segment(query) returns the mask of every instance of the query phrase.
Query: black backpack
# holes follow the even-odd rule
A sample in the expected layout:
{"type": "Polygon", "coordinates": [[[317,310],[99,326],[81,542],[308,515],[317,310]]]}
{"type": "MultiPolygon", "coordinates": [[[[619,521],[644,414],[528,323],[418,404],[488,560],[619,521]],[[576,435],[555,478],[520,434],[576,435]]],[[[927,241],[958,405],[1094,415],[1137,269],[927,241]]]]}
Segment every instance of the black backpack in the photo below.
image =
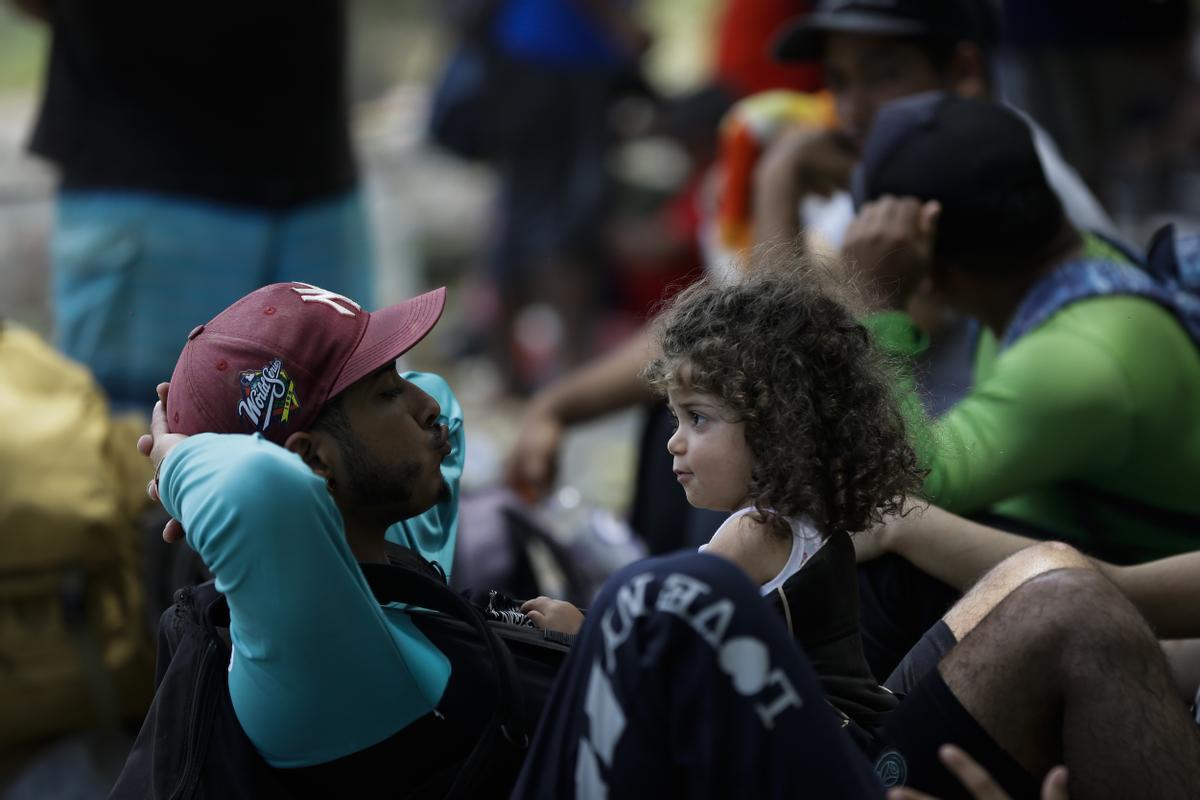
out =
{"type": "MultiPolygon", "coordinates": [[[[230,659],[229,612],[225,597],[209,582],[177,591],[174,605],[163,613],[159,628],[155,699],[109,798],[290,798],[321,793],[306,771],[274,769],[262,758],[238,722],[228,689],[226,670],[230,659]]],[[[331,774],[345,777],[342,794],[360,796],[368,789],[377,794],[379,781],[388,777],[392,788],[383,795],[418,797],[506,797],[520,768],[529,740],[529,724],[539,712],[570,643],[567,638],[528,628],[486,621],[480,610],[447,587],[437,571],[412,551],[394,547],[388,554],[393,564],[362,564],[363,572],[379,603],[402,602],[417,607],[409,612],[423,632],[457,642],[456,652],[477,658],[496,682],[493,714],[474,743],[462,742],[463,759],[426,775],[396,774],[393,752],[380,745],[336,762],[320,776],[327,784],[331,774]]]]}

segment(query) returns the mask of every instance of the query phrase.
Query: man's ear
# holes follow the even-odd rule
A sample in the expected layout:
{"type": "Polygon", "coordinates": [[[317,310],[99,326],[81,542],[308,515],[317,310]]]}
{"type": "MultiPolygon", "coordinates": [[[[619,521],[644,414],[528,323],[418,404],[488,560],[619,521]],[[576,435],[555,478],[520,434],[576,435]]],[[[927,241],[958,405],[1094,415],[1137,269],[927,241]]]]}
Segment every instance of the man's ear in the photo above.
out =
{"type": "Polygon", "coordinates": [[[982,48],[976,42],[962,41],[956,44],[950,58],[947,72],[949,89],[958,96],[969,98],[986,98],[990,92],[990,81],[987,58],[982,48]]]}
{"type": "Polygon", "coordinates": [[[333,475],[333,460],[336,456],[336,445],[331,437],[319,432],[302,431],[291,434],[284,443],[284,447],[291,452],[298,454],[304,462],[313,472],[324,480],[329,481],[333,475]]]}

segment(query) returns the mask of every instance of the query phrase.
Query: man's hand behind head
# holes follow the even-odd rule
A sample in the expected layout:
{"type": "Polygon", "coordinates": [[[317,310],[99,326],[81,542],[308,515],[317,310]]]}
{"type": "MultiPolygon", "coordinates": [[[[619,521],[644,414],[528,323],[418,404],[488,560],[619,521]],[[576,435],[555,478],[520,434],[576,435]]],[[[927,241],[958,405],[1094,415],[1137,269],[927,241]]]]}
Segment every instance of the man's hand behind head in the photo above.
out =
{"type": "Polygon", "coordinates": [[[848,267],[860,277],[865,301],[875,311],[903,308],[931,266],[940,207],[936,201],[923,202],[913,197],[898,198],[891,195],[883,195],[878,199],[863,206],[847,230],[843,246],[843,255],[848,267]]]}
{"type": "MultiPolygon", "coordinates": [[[[136,444],[140,453],[151,460],[155,469],[155,478],[147,485],[147,493],[152,501],[161,502],[158,489],[158,475],[162,462],[170,451],[187,437],[183,435],[170,433],[165,410],[170,385],[164,382],[157,385],[159,400],[154,407],[151,420],[151,433],[141,436],[136,444]]],[[[171,518],[163,529],[163,540],[170,543],[183,538],[184,532],[180,522],[171,518]]]]}
{"type": "Polygon", "coordinates": [[[849,187],[851,173],[858,159],[858,152],[850,140],[840,133],[804,126],[797,126],[783,132],[772,142],[755,168],[753,201],[755,226],[754,237],[756,243],[793,239],[799,232],[797,209],[800,200],[810,194],[828,197],[849,187]]]}

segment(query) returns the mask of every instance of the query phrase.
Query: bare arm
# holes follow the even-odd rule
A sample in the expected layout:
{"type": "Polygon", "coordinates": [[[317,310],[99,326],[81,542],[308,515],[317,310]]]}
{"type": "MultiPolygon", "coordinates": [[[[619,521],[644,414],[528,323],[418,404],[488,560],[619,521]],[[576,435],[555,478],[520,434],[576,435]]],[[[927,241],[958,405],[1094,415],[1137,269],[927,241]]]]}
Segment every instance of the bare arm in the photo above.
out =
{"type": "Polygon", "coordinates": [[[791,541],[771,532],[766,526],[755,519],[753,513],[736,518],[731,524],[723,524],[704,549],[706,553],[726,558],[743,570],[755,584],[762,585],[774,578],[786,564],[791,552],[791,541]]]}
{"type": "Polygon", "coordinates": [[[847,187],[856,158],[852,145],[837,133],[805,126],[798,126],[780,134],[769,146],[754,171],[752,207],[755,245],[792,241],[800,234],[799,203],[806,195],[815,194],[827,197],[847,187]]]}
{"type": "Polygon", "coordinates": [[[654,395],[639,375],[654,354],[655,342],[651,327],[647,326],[630,341],[594,362],[566,375],[558,381],[534,395],[526,409],[507,467],[507,482],[519,491],[537,496],[549,491],[555,481],[558,454],[565,428],[641,403],[652,402],[654,395]]]}
{"type": "Polygon", "coordinates": [[[886,551],[900,555],[925,572],[962,591],[970,587],[985,573],[1004,559],[1033,544],[1035,540],[1001,531],[970,521],[932,505],[913,506],[905,516],[888,518],[877,530],[855,536],[860,562],[886,551]]]}
{"type": "Polygon", "coordinates": [[[1200,638],[1200,550],[1132,566],[1115,566],[1101,562],[1096,562],[1099,569],[1112,580],[1133,603],[1150,623],[1158,637],[1164,639],[1200,638]]]}
{"type": "MultiPolygon", "coordinates": [[[[856,537],[861,561],[885,551],[897,553],[927,573],[963,591],[970,587],[986,572],[1013,554],[1034,544],[1035,540],[1002,531],[969,521],[935,506],[916,507],[907,516],[892,518],[877,530],[856,537]]],[[[1132,566],[1116,566],[1093,559],[1092,563],[1121,589],[1150,623],[1161,639],[1200,637],[1200,551],[1132,566]]]]}

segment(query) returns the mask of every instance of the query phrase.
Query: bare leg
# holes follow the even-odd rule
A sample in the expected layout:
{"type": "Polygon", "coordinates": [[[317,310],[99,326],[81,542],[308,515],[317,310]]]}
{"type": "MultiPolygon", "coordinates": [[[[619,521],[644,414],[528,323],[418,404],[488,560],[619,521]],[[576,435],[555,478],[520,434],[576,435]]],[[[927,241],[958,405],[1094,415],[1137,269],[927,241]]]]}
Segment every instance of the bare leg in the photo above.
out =
{"type": "Polygon", "coordinates": [[[1200,735],[1183,707],[1161,647],[1135,609],[1105,577],[1091,569],[1065,569],[1038,575],[1011,591],[937,667],[954,695],[995,740],[1034,776],[1043,776],[1054,764],[1066,762],[1070,770],[1072,797],[1200,798],[1200,735]]]}
{"type": "Polygon", "coordinates": [[[1043,542],[1028,547],[1003,560],[980,578],[944,616],[943,620],[959,641],[965,638],[987,614],[1012,592],[1028,580],[1038,575],[1054,570],[1067,568],[1094,569],[1092,561],[1072,547],[1060,542],[1043,542]]]}

